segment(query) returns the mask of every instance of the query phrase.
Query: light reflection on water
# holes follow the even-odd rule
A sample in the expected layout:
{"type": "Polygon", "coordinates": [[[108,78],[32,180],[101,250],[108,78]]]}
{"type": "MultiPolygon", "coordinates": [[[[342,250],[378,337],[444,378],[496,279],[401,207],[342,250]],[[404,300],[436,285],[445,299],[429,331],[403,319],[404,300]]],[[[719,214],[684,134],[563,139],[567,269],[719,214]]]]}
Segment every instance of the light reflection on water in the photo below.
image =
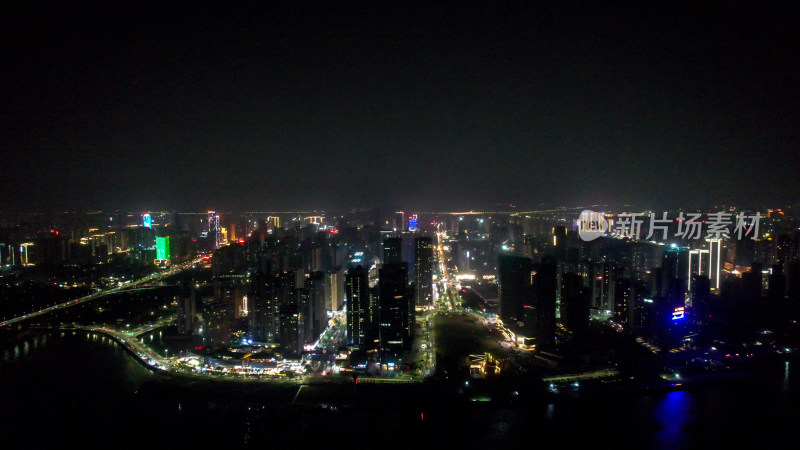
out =
{"type": "MultiPolygon", "coordinates": [[[[605,402],[581,404],[560,403],[536,406],[535,415],[526,415],[526,410],[513,410],[509,413],[499,413],[490,415],[491,420],[483,421],[494,409],[476,410],[478,427],[487,442],[493,439],[500,443],[530,443],[530,433],[534,428],[526,419],[534,416],[538,425],[544,418],[544,426],[536,430],[554,443],[562,441],[576,423],[591,423],[592,436],[601,435],[610,427],[630,426],[639,448],[655,447],[674,448],[686,447],[712,433],[693,426],[710,420],[719,413],[725,414],[731,404],[727,399],[740,397],[738,389],[718,388],[715,393],[708,390],[678,391],[628,400],[621,399],[605,402]]],[[[140,382],[151,379],[151,374],[115,341],[100,334],[91,334],[86,340],[80,332],[73,338],[66,332],[66,339],[50,339],[50,351],[45,350],[46,334],[39,337],[39,350],[33,351],[21,362],[10,368],[9,373],[33,373],[45,365],[36,363],[37,359],[42,361],[64,363],[67,367],[52,378],[61,391],[79,391],[85,384],[85,377],[92,377],[92,385],[99,384],[107,386],[108,392],[137,391],[140,382]],[[94,373],[84,367],[100,367],[109,369],[94,373]]],[[[263,425],[263,418],[237,422],[236,434],[227,437],[249,445],[265,438],[257,425],[263,425]]],[[[788,392],[790,373],[790,365],[780,361],[770,373],[772,393],[788,392]]],[[[35,350],[36,338],[30,337],[25,341],[8,342],[0,351],[4,359],[10,359],[16,344],[16,352],[24,352],[26,342],[35,350]]],[[[170,342],[159,332],[151,332],[151,339],[144,340],[164,345],[170,342]]],[[[575,436],[572,440],[580,444],[592,443],[592,439],[575,436]]],[[[728,414],[718,424],[727,424],[733,415],[728,414]]],[[[459,419],[472,420],[466,414],[459,419]]],[[[735,432],[735,425],[727,427],[735,432]]],[[[303,419],[315,424],[314,419],[303,419]]]]}
{"type": "Polygon", "coordinates": [[[665,397],[657,403],[655,410],[655,419],[664,427],[656,434],[661,444],[668,448],[671,447],[677,448],[685,446],[687,436],[683,428],[688,424],[691,416],[690,411],[693,400],[691,393],[684,391],[674,391],[667,393],[665,397]]]}
{"type": "Polygon", "coordinates": [[[32,356],[37,352],[45,348],[48,342],[48,334],[43,334],[30,337],[20,342],[6,343],[6,348],[0,348],[0,362],[15,362],[25,357],[32,356]]]}
{"type": "Polygon", "coordinates": [[[790,363],[789,361],[785,361],[784,370],[784,376],[782,382],[782,388],[781,390],[784,394],[789,392],[790,386],[790,363]]]}

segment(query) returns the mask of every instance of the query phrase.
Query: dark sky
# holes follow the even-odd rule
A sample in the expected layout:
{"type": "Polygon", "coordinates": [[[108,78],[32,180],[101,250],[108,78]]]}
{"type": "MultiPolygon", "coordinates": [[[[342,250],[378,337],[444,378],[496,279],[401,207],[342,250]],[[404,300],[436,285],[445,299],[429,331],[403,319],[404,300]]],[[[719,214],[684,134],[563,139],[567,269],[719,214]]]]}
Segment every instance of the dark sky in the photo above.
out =
{"type": "Polygon", "coordinates": [[[723,202],[750,205],[797,203],[800,197],[800,10],[796,5],[723,2],[714,7],[668,1],[658,6],[608,6],[599,2],[469,2],[458,8],[430,6],[397,10],[358,7],[352,2],[336,1],[325,7],[238,9],[110,9],[106,2],[87,8],[0,10],[0,209],[54,210],[99,208],[203,210],[395,206],[410,209],[460,209],[510,203],[526,206],[631,202],[644,207],[688,207],[723,202]]]}

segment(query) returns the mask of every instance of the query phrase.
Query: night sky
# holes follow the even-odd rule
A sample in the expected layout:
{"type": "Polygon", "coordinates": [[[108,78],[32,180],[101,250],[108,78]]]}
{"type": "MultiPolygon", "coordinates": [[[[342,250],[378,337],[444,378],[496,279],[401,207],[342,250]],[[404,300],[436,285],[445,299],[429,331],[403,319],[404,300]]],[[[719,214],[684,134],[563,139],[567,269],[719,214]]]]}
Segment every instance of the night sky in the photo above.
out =
{"type": "Polygon", "coordinates": [[[795,3],[773,4],[722,2],[716,8],[667,1],[660,6],[606,6],[603,2],[469,3],[459,8],[428,6],[398,10],[356,7],[354,2],[336,1],[325,7],[238,9],[122,9],[102,3],[90,8],[0,10],[0,209],[39,211],[105,209],[251,210],[374,206],[448,210],[508,204],[531,206],[614,202],[659,208],[731,203],[758,207],[800,202],[800,7],[795,3]]]}

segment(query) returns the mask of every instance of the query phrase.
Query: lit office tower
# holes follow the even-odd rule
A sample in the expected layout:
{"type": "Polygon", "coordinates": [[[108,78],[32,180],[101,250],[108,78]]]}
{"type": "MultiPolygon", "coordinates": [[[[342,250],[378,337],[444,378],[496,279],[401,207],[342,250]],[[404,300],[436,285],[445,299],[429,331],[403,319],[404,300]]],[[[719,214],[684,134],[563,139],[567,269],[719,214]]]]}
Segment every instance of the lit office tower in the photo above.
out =
{"type": "Polygon", "coordinates": [[[432,301],[432,288],[433,284],[432,280],[433,268],[433,246],[431,237],[417,237],[414,242],[415,246],[414,251],[414,274],[416,290],[415,293],[415,307],[427,307],[431,305],[432,301]]]}
{"type": "Polygon", "coordinates": [[[342,308],[344,301],[345,285],[344,287],[345,275],[344,270],[340,265],[329,270],[326,274],[326,280],[325,287],[326,291],[325,295],[326,309],[332,311],[337,311],[342,308]]]}
{"type": "Polygon", "coordinates": [[[203,315],[205,323],[203,331],[204,342],[206,346],[212,349],[221,349],[226,348],[230,345],[232,328],[234,317],[233,305],[229,302],[216,300],[211,303],[205,305],[203,315]]]}
{"type": "Polygon", "coordinates": [[[715,239],[706,239],[709,243],[709,249],[708,274],[711,284],[711,290],[720,290],[720,279],[722,260],[722,252],[721,239],[717,238],[715,239]]]}
{"type": "Polygon", "coordinates": [[[304,337],[303,333],[304,323],[303,316],[297,304],[282,305],[279,310],[280,324],[280,347],[284,357],[297,358],[302,354],[304,337]]]}
{"type": "Polygon", "coordinates": [[[406,230],[407,222],[406,216],[404,212],[400,211],[395,213],[393,227],[398,231],[402,231],[406,230]]]}
{"type": "Polygon", "coordinates": [[[296,303],[295,292],[294,292],[296,285],[296,275],[294,271],[286,270],[275,274],[273,278],[273,290],[274,302],[279,306],[296,303]]]}
{"type": "Polygon", "coordinates": [[[369,314],[370,310],[368,290],[368,272],[364,267],[359,265],[348,270],[345,279],[345,293],[347,328],[347,343],[356,347],[363,348],[365,344],[365,340],[367,328],[370,321],[369,314]]]}
{"type": "Polygon", "coordinates": [[[407,285],[407,264],[384,264],[379,271],[379,334],[380,344],[379,348],[381,364],[386,366],[390,370],[396,366],[402,365],[404,344],[406,337],[406,326],[408,310],[407,285]]]}
{"type": "Polygon", "coordinates": [[[383,265],[392,264],[400,264],[402,260],[401,257],[402,239],[398,237],[394,237],[392,238],[388,238],[383,241],[383,265]]]}
{"type": "Polygon", "coordinates": [[[214,249],[219,248],[220,242],[220,232],[219,215],[214,211],[208,211],[208,236],[212,241],[213,247],[214,249]]]}
{"type": "Polygon", "coordinates": [[[499,286],[499,319],[507,325],[513,326],[524,319],[523,314],[524,304],[531,305],[532,267],[531,259],[507,254],[500,254],[498,258],[499,286]]]}
{"type": "Polygon", "coordinates": [[[629,313],[633,306],[633,295],[634,289],[629,279],[622,278],[615,280],[613,321],[627,328],[629,324],[629,313]]]}
{"type": "Polygon", "coordinates": [[[303,311],[300,307],[296,290],[296,272],[286,270],[275,274],[273,281],[273,302],[278,305],[279,325],[278,333],[282,352],[290,357],[297,357],[303,351],[305,323],[306,318],[303,311]]]}
{"type": "Polygon", "coordinates": [[[167,237],[156,237],[156,260],[166,260],[168,261],[171,257],[170,237],[166,236],[167,237]]]}
{"type": "Polygon", "coordinates": [[[692,284],[694,276],[708,274],[708,270],[709,250],[703,249],[695,249],[689,251],[689,265],[687,277],[688,283],[688,291],[692,292],[692,284]]]}
{"type": "Polygon", "coordinates": [[[613,305],[615,298],[615,282],[620,276],[621,269],[612,263],[594,264],[591,280],[592,295],[591,308],[607,311],[613,310],[613,305]]]}
{"type": "Polygon", "coordinates": [[[632,279],[639,281],[649,280],[651,271],[654,267],[658,267],[660,259],[661,250],[661,246],[651,242],[645,241],[637,241],[629,244],[631,261],[630,268],[630,275],[632,279]]]}
{"type": "Polygon", "coordinates": [[[794,243],[792,235],[788,234],[779,234],[776,239],[776,259],[779,264],[783,264],[791,260],[794,252],[794,243]]]}
{"type": "Polygon", "coordinates": [[[279,323],[277,296],[273,292],[273,287],[270,277],[259,271],[251,276],[251,288],[249,296],[250,310],[249,316],[250,334],[251,338],[258,342],[277,342],[279,323]]]}
{"type": "Polygon", "coordinates": [[[557,260],[556,262],[559,268],[557,273],[562,273],[566,263],[567,245],[567,231],[565,226],[557,226],[552,229],[553,238],[554,254],[557,260]]]}

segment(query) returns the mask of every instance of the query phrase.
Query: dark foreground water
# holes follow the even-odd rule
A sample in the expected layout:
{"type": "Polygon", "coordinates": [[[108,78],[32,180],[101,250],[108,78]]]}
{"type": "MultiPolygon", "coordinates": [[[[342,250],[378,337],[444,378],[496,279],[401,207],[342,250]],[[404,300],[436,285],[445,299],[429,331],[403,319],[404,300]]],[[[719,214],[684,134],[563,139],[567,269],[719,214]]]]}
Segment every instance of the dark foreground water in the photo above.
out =
{"type": "Polygon", "coordinates": [[[793,448],[800,423],[798,362],[770,361],[754,378],[683,391],[590,400],[524,401],[515,405],[460,401],[440,385],[395,386],[359,385],[305,386],[299,393],[296,386],[177,379],[149,372],[110,339],[84,333],[27,334],[0,342],[0,448],[234,448],[484,448],[686,448],[690,447],[793,448]]]}

